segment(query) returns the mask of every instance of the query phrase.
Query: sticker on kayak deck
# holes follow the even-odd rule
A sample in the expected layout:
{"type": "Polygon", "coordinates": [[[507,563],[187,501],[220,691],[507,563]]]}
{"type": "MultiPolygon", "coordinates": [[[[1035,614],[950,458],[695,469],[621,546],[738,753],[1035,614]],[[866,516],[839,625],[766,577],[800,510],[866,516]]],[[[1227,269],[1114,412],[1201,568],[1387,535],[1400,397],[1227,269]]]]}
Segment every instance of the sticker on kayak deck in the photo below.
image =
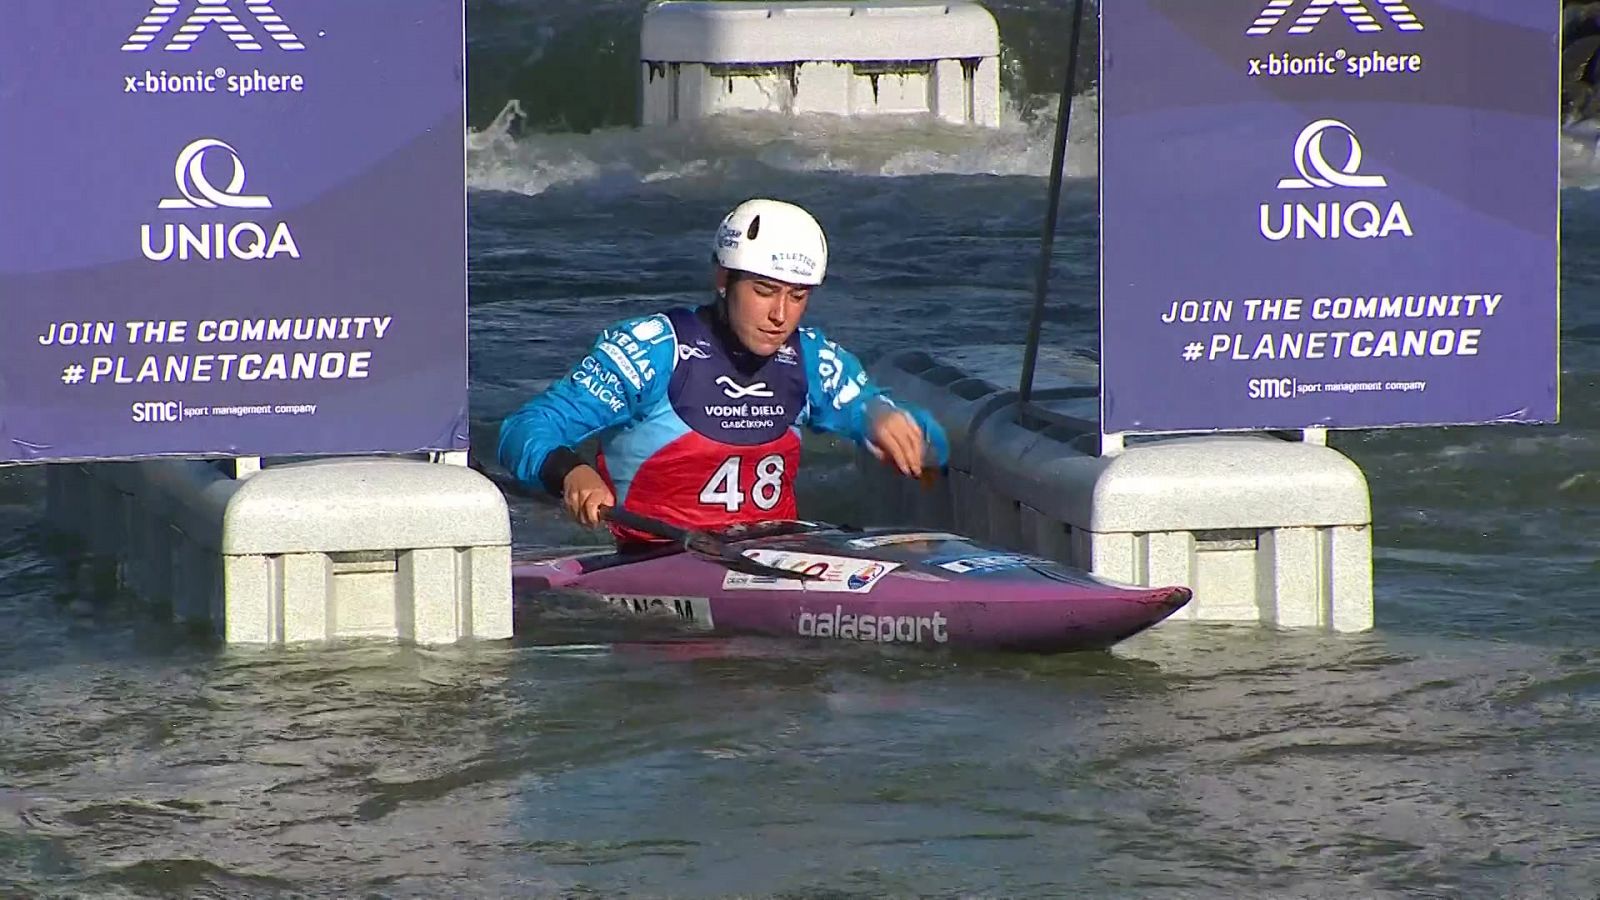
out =
{"type": "Polygon", "coordinates": [[[950,579],[931,573],[923,572],[908,568],[899,570],[895,577],[911,580],[933,583],[948,584],[950,579]]]}
{"type": "Polygon", "coordinates": [[[1034,557],[1020,554],[995,554],[986,556],[966,557],[939,563],[940,567],[959,574],[982,573],[1022,567],[1038,560],[1034,557]]]}
{"type": "Polygon", "coordinates": [[[684,620],[698,625],[713,626],[713,622],[708,598],[696,597],[608,594],[602,597],[608,603],[637,614],[650,614],[658,610],[671,613],[684,620]]]}
{"type": "Polygon", "coordinates": [[[754,549],[743,552],[745,556],[755,561],[786,570],[817,575],[815,580],[784,579],[729,571],[724,579],[722,588],[732,590],[798,590],[830,592],[866,593],[889,572],[899,567],[900,563],[807,553],[754,549]]]}
{"type": "Polygon", "coordinates": [[[927,542],[964,541],[968,539],[960,535],[938,532],[922,532],[918,533],[903,533],[875,535],[854,539],[848,542],[851,547],[862,549],[869,549],[900,544],[927,542]]]}

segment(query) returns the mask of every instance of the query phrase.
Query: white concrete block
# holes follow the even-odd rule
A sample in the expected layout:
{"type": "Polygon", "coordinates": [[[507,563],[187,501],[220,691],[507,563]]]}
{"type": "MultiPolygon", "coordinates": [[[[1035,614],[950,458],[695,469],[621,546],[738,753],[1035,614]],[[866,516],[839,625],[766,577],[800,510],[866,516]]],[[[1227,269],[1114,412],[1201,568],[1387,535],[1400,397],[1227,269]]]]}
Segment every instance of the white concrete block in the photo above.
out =
{"type": "Polygon", "coordinates": [[[470,612],[466,620],[471,626],[471,634],[477,637],[512,636],[514,632],[514,607],[510,597],[511,545],[507,543],[474,547],[467,555],[467,599],[462,602],[470,612]]]}
{"type": "Polygon", "coordinates": [[[52,503],[60,505],[55,518],[87,533],[98,553],[123,560],[131,585],[142,595],[170,602],[177,620],[209,620],[229,643],[282,644],[376,637],[428,644],[513,636],[509,513],[500,491],[488,479],[448,458],[437,462],[388,458],[347,458],[269,465],[239,480],[204,462],[166,459],[129,464],[114,470],[97,465],[52,474],[52,503]],[[74,518],[64,507],[82,495],[89,515],[74,518]]]}
{"type": "Polygon", "coordinates": [[[400,556],[397,587],[400,598],[399,608],[403,613],[396,625],[402,635],[421,644],[452,642],[469,629],[469,623],[463,620],[470,611],[464,607],[462,585],[464,573],[458,563],[459,554],[453,549],[430,548],[408,551],[400,556]]]}
{"type": "Polygon", "coordinates": [[[1335,631],[1350,632],[1369,630],[1373,625],[1375,615],[1372,576],[1372,544],[1371,525],[1333,529],[1325,546],[1329,548],[1325,564],[1325,579],[1331,587],[1331,626],[1335,631]]]}
{"type": "Polygon", "coordinates": [[[229,504],[220,549],[226,554],[356,551],[360,550],[509,544],[509,520],[505,499],[494,484],[472,469],[400,459],[324,459],[267,468],[242,484],[229,504]]]}
{"type": "Polygon", "coordinates": [[[1263,532],[1260,537],[1261,564],[1257,568],[1258,576],[1257,589],[1260,600],[1259,618],[1287,628],[1324,627],[1330,625],[1330,604],[1331,586],[1328,582],[1328,555],[1322,545],[1332,536],[1328,530],[1315,528],[1275,528],[1263,532]]]}
{"type": "MultiPolygon", "coordinates": [[[[1002,497],[1024,497],[1043,514],[1095,534],[1132,534],[1136,584],[1185,584],[1195,590],[1195,600],[1175,617],[1211,621],[1258,621],[1293,627],[1371,628],[1369,506],[1365,478],[1355,464],[1332,448],[1260,435],[1212,435],[1170,438],[1134,446],[1110,457],[1080,453],[1061,440],[1018,424],[1015,409],[993,413],[979,429],[976,477],[1002,497]],[[1356,569],[1332,568],[1319,540],[1294,532],[1321,529],[1353,546],[1338,562],[1356,569]],[[1346,596],[1355,606],[1332,613],[1334,580],[1351,585],[1346,596]]],[[[1100,572],[1100,558],[1063,560],[1100,572]]],[[[1043,553],[1050,552],[1019,535],[1017,547],[1043,553]]]]}
{"type": "MultiPolygon", "coordinates": [[[[1362,631],[1373,627],[1370,502],[1365,477],[1353,461],[1320,442],[1287,441],[1262,433],[1159,437],[1101,456],[1094,423],[1075,418],[1022,422],[1015,392],[991,392],[975,403],[973,385],[988,383],[919,352],[907,350],[876,362],[871,375],[897,395],[925,405],[950,430],[958,472],[951,473],[954,523],[937,523],[990,543],[1047,556],[1116,579],[1144,585],[1175,584],[1191,587],[1196,596],[1173,620],[1257,622],[1283,627],[1362,631]]],[[[1069,383],[1035,395],[1037,400],[1077,409],[1092,393],[1069,383]]]]}

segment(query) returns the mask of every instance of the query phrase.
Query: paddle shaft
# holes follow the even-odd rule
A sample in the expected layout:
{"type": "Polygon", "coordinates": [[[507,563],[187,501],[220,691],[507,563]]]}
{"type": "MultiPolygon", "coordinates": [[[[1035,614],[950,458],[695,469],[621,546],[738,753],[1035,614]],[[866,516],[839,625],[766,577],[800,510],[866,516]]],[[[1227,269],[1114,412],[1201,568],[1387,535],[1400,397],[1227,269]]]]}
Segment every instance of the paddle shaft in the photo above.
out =
{"type": "Polygon", "coordinates": [[[689,531],[659,520],[641,515],[619,507],[601,507],[601,516],[615,523],[635,530],[678,542],[687,543],[692,537],[699,537],[689,531]]]}

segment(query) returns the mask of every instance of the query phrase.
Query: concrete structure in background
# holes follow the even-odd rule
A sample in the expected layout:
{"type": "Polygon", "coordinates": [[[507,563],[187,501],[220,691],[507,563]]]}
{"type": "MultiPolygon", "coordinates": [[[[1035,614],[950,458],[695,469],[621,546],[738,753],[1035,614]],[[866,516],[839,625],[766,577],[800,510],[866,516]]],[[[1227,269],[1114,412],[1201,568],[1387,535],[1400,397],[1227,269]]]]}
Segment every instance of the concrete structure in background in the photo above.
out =
{"type": "Polygon", "coordinates": [[[993,16],[981,5],[963,0],[792,0],[788,2],[720,2],[716,0],[661,0],[647,7],[641,26],[640,72],[642,81],[640,121],[647,126],[696,119],[731,111],[761,111],[785,114],[818,113],[857,116],[924,114],[951,123],[998,127],[1000,114],[999,33],[993,16]]]}

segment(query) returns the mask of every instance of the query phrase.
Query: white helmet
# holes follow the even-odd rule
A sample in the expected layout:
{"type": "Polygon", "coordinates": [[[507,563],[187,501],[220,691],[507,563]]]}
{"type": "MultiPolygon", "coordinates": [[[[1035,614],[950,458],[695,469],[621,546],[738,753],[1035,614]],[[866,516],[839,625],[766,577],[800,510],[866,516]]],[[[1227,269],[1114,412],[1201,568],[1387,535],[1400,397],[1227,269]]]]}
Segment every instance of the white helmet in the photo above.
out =
{"type": "Polygon", "coordinates": [[[827,264],[827,243],[822,228],[810,214],[796,205],[771,199],[751,199],[740,204],[726,216],[717,231],[713,258],[721,266],[783,281],[815,286],[822,282],[827,264]]]}

